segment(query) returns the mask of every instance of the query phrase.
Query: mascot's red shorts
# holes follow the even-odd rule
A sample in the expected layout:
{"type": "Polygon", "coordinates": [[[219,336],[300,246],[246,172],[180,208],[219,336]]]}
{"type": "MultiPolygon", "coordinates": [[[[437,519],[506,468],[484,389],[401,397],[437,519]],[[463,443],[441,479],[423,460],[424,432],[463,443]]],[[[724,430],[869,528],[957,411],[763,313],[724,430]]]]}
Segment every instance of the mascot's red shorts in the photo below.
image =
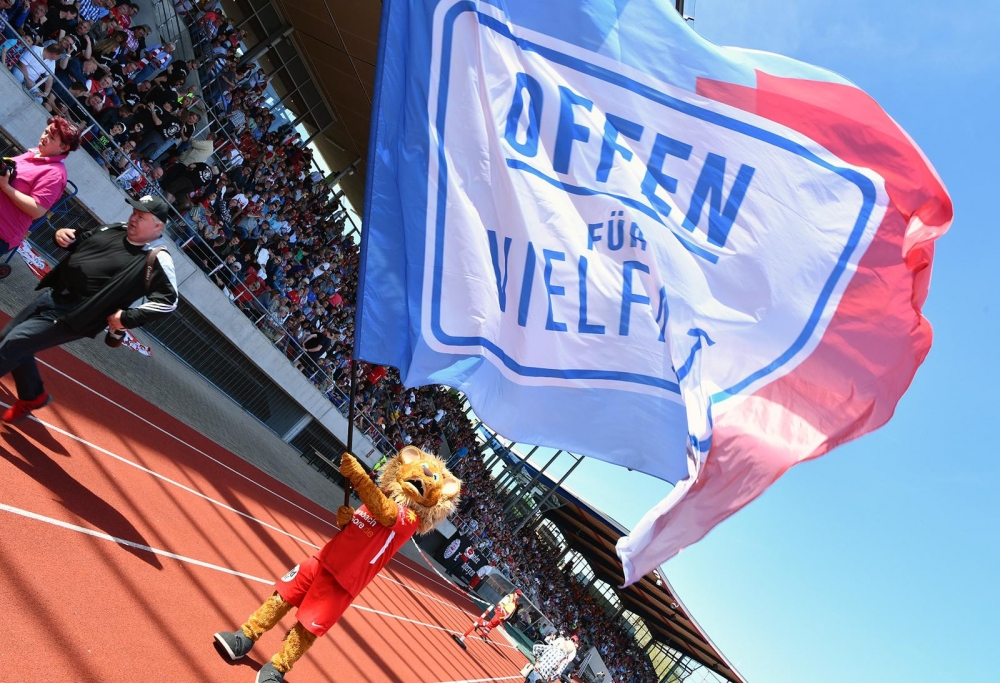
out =
{"type": "Polygon", "coordinates": [[[298,608],[296,618],[306,630],[317,636],[322,636],[336,623],[353,601],[352,597],[322,565],[316,557],[313,557],[292,569],[277,582],[276,590],[283,599],[298,608]]]}

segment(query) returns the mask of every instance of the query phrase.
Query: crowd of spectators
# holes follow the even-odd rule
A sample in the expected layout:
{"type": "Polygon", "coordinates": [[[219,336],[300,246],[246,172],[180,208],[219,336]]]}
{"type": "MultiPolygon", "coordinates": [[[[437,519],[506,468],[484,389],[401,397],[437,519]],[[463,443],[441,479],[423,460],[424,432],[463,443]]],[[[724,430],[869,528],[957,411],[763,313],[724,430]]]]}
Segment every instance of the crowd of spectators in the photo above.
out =
{"type": "Polygon", "coordinates": [[[569,562],[559,563],[563,554],[530,525],[516,534],[503,511],[504,505],[494,477],[486,468],[480,443],[472,440],[472,452],[456,465],[456,473],[463,479],[463,499],[459,513],[463,530],[471,536],[475,545],[540,609],[556,629],[566,634],[577,634],[580,638],[582,654],[590,646],[597,647],[614,680],[626,683],[655,683],[658,678],[649,658],[638,646],[635,639],[580,582],[569,562]]]}
{"type": "MultiPolygon", "coordinates": [[[[0,17],[6,21],[1,59],[37,102],[87,128],[85,149],[114,177],[119,186],[135,196],[160,193],[182,213],[184,226],[178,242],[264,333],[346,414],[359,260],[358,244],[345,230],[346,215],[299,135],[279,122],[264,101],[269,78],[257,65],[240,65],[242,32],[224,14],[218,1],[199,4],[176,0],[175,5],[186,18],[199,59],[181,61],[172,43],[147,45],[149,26],[132,24],[140,7],[129,0],[78,0],[71,3],[0,0],[0,17]]],[[[359,426],[384,450],[412,444],[435,453],[446,440],[452,451],[464,447],[472,452],[456,466],[465,483],[462,517],[476,528],[481,548],[501,571],[517,583],[558,628],[598,647],[616,681],[656,681],[650,662],[635,641],[557,561],[557,554],[532,530],[514,535],[505,519],[493,477],[485,470],[480,446],[457,392],[440,387],[404,388],[395,369],[360,363],[357,399],[359,426]]]]}

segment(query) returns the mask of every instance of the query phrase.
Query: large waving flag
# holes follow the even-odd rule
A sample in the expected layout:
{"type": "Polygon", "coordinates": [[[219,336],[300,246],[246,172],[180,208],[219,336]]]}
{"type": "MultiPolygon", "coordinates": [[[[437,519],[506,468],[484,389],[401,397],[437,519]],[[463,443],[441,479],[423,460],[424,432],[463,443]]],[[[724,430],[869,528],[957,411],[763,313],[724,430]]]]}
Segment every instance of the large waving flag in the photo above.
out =
{"type": "Polygon", "coordinates": [[[518,441],[558,447],[636,469],[677,485],[619,546],[627,583],[634,582],[760,494],[789,467],[886,423],[930,346],[931,330],[919,311],[927,293],[934,241],[951,223],[952,205],[942,183],[914,143],[872,99],[836,74],[783,57],[714,46],[698,36],[665,0],[385,0],[367,185],[366,226],[355,353],[366,360],[398,366],[407,384],[442,383],[465,391],[479,416],[499,432],[518,441]]]}

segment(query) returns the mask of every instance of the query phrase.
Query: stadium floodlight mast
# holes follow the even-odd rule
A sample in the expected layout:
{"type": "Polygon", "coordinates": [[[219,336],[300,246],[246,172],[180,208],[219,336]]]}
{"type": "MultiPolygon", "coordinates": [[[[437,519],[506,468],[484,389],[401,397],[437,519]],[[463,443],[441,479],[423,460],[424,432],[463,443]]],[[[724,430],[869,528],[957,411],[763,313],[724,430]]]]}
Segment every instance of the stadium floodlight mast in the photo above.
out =
{"type": "Polygon", "coordinates": [[[685,20],[690,21],[695,20],[696,0],[675,0],[675,6],[677,10],[685,20]]]}

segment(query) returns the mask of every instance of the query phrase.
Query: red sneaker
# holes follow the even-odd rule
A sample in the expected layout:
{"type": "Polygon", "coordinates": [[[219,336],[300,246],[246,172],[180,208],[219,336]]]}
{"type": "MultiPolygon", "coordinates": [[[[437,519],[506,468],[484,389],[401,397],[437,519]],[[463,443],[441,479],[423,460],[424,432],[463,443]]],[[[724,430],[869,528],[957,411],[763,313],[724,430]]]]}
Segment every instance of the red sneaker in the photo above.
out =
{"type": "Polygon", "coordinates": [[[7,423],[15,423],[25,418],[34,410],[49,404],[52,400],[51,395],[46,392],[32,400],[18,400],[0,416],[0,419],[7,423]]]}

